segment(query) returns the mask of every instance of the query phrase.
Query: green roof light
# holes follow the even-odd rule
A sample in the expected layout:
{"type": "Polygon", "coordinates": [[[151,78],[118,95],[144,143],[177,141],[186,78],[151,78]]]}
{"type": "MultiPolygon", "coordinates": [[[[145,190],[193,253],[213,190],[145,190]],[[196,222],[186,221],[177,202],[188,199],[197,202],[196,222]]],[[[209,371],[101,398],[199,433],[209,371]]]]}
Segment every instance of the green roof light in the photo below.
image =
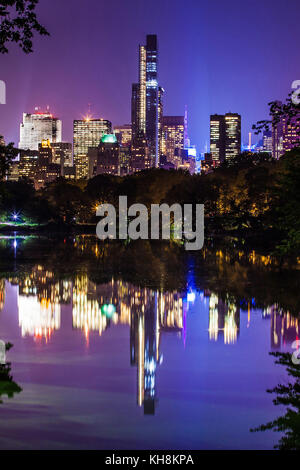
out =
{"type": "Polygon", "coordinates": [[[101,139],[101,143],[117,143],[117,139],[115,135],[116,134],[104,134],[101,139]]]}

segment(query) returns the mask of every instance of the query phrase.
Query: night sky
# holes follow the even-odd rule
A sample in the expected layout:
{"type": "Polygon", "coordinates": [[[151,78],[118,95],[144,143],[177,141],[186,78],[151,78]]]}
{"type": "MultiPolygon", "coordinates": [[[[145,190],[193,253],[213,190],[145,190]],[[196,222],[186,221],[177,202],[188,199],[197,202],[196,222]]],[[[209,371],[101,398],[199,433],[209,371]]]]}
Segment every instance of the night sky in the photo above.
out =
{"type": "Polygon", "coordinates": [[[299,58],[300,30],[299,26],[300,6],[299,0],[274,1],[268,0],[241,1],[237,0],[150,0],[41,0],[37,11],[41,22],[51,33],[50,37],[35,37],[34,54],[26,55],[15,46],[11,46],[9,54],[0,56],[0,80],[5,80],[7,87],[7,105],[0,105],[0,134],[4,134],[6,141],[18,142],[22,112],[33,112],[36,105],[45,108],[48,104],[52,112],[63,120],[63,140],[72,142],[72,121],[85,115],[90,102],[93,116],[110,119],[114,125],[130,122],[131,83],[137,81],[138,67],[138,43],[145,43],[145,34],[157,34],[159,43],[159,81],[166,91],[164,100],[165,114],[182,115],[187,104],[189,112],[189,131],[192,142],[202,151],[209,140],[209,114],[214,113],[237,112],[242,115],[242,127],[243,141],[247,142],[252,123],[267,116],[267,102],[274,99],[283,99],[289,93],[292,81],[300,78],[300,62],[299,58]]]}

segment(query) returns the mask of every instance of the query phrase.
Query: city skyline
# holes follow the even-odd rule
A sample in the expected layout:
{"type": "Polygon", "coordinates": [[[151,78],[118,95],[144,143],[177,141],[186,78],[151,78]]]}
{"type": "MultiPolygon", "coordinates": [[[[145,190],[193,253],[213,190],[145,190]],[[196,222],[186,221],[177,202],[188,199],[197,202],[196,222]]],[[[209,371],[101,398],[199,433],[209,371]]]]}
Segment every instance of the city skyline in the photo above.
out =
{"type": "MultiPolygon", "coordinates": [[[[242,12],[233,7],[238,4],[232,0],[225,6],[220,4],[219,9],[213,14],[211,6],[190,2],[189,9],[183,9],[178,2],[173,2],[171,11],[164,2],[158,10],[160,15],[149,17],[146,13],[155,7],[144,4],[140,7],[135,1],[127,12],[120,2],[108,7],[112,10],[121,8],[124,13],[124,26],[126,30],[126,41],[121,41],[122,33],[110,32],[107,25],[101,35],[103,45],[106,40],[110,47],[95,48],[93,40],[98,32],[92,28],[89,36],[84,34],[89,21],[95,24],[92,17],[98,11],[96,2],[89,0],[90,8],[83,8],[79,3],[70,28],[70,33],[63,45],[61,42],[67,11],[62,4],[59,9],[59,16],[55,16],[43,0],[39,7],[39,14],[51,33],[51,38],[37,38],[35,50],[32,55],[24,57],[18,51],[13,58],[8,55],[1,58],[0,78],[7,83],[7,104],[0,107],[1,130],[7,141],[18,142],[18,127],[22,112],[32,112],[35,106],[50,106],[50,110],[64,122],[63,140],[72,141],[72,120],[81,118],[90,108],[94,117],[103,117],[118,125],[130,123],[130,106],[131,84],[136,78],[136,54],[146,32],[157,34],[159,39],[159,82],[166,90],[164,114],[173,115],[184,114],[184,105],[188,105],[190,138],[202,152],[209,141],[209,116],[216,113],[237,112],[243,116],[242,142],[246,142],[253,123],[267,116],[267,102],[274,99],[284,99],[290,90],[291,83],[300,73],[299,67],[293,59],[293,47],[283,20],[287,12],[281,7],[271,8],[270,1],[259,6],[259,15],[255,10],[255,6],[246,5],[242,12]],[[243,28],[252,28],[254,17],[260,32],[246,39],[243,35],[238,46],[234,42],[235,34],[243,28]],[[222,52],[221,38],[224,34],[224,25],[229,22],[226,39],[231,46],[222,52]],[[168,35],[162,25],[167,14],[174,20],[172,28],[168,28],[168,35]],[[209,28],[214,20],[218,29],[215,39],[209,40],[209,28]],[[75,58],[84,59],[80,76],[75,70],[75,58]],[[83,40],[81,46],[76,48],[78,38],[76,34],[79,22],[83,40]],[[70,40],[74,42],[78,57],[72,52],[70,40]],[[182,34],[176,37],[174,28],[181,27],[182,34]],[[266,13],[274,22],[263,23],[266,13]],[[101,59],[98,65],[94,62],[96,51],[101,59]],[[135,7],[138,21],[131,21],[135,7]],[[193,27],[199,23],[203,28],[198,30],[193,27]],[[67,76],[68,80],[60,80],[60,75],[67,76]],[[281,31],[280,42],[277,38],[277,31],[281,31]],[[43,71],[42,80],[37,71],[43,71]],[[21,71],[26,69],[26,77],[21,71]],[[220,21],[223,14],[224,24],[220,21]]],[[[107,7],[103,6],[99,12],[101,25],[107,14],[107,7]]],[[[296,21],[296,14],[288,21],[296,21]]]]}

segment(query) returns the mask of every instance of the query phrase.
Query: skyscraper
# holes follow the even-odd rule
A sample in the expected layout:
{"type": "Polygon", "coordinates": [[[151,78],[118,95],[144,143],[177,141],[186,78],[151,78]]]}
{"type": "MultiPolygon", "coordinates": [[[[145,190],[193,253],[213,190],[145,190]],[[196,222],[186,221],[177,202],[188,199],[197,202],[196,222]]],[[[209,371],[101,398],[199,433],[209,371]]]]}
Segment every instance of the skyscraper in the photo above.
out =
{"type": "Polygon", "coordinates": [[[210,116],[210,152],[212,159],[213,164],[217,166],[225,160],[225,121],[223,115],[214,114],[210,116]]]}
{"type": "Polygon", "coordinates": [[[115,135],[110,133],[109,135],[103,135],[98,149],[97,162],[95,175],[106,174],[119,175],[119,152],[120,146],[115,135]]]}
{"type": "Polygon", "coordinates": [[[210,116],[210,152],[212,157],[214,167],[226,161],[229,162],[240,154],[241,150],[241,116],[236,113],[227,113],[224,115],[215,114],[210,116]]]}
{"type": "MultiPolygon", "coordinates": [[[[158,49],[157,48],[157,35],[147,35],[146,41],[146,45],[139,45],[139,83],[132,86],[132,136],[134,141],[136,135],[140,139],[144,133],[148,143],[150,157],[151,159],[151,166],[158,166],[159,160],[159,92],[157,68],[158,49]]],[[[161,88],[161,97],[163,91],[161,88]]]]}
{"type": "Polygon", "coordinates": [[[73,127],[73,142],[74,162],[76,169],[76,178],[79,179],[88,177],[88,149],[91,147],[98,147],[101,139],[104,134],[111,134],[112,125],[110,121],[102,119],[92,119],[88,117],[82,120],[74,120],[73,127]]]}
{"type": "Polygon", "coordinates": [[[235,158],[241,153],[241,116],[236,113],[226,113],[225,116],[225,160],[228,162],[232,161],[235,158]]]}
{"type": "Polygon", "coordinates": [[[37,112],[33,114],[27,113],[23,113],[23,120],[20,126],[20,135],[19,148],[26,150],[38,150],[38,147],[42,140],[48,140],[51,142],[61,142],[62,138],[62,121],[56,118],[49,112],[44,113],[40,112],[37,112]]]}
{"type": "Polygon", "coordinates": [[[130,147],[132,139],[132,129],[130,124],[126,124],[124,125],[118,126],[114,126],[114,133],[116,136],[120,145],[124,147],[130,147]]]}
{"type": "Polygon", "coordinates": [[[162,154],[166,156],[167,160],[177,166],[181,163],[184,148],[185,126],[185,121],[184,116],[163,116],[162,121],[162,144],[161,146],[162,154]]]}

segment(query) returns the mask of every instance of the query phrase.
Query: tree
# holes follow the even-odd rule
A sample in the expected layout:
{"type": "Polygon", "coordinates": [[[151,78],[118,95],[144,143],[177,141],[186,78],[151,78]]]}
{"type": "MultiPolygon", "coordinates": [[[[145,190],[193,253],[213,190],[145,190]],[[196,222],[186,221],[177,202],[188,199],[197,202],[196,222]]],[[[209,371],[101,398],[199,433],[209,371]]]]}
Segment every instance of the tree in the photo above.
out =
{"type": "Polygon", "coordinates": [[[283,433],[283,434],[275,448],[282,450],[300,450],[300,372],[299,365],[293,363],[291,354],[278,352],[269,354],[278,359],[274,363],[285,366],[289,376],[293,377],[293,381],[286,385],[280,384],[276,387],[270,390],[267,390],[268,393],[275,393],[277,397],[273,400],[274,406],[283,405],[287,407],[285,415],[279,417],[273,421],[254,429],[251,429],[252,432],[271,430],[283,433]]]}
{"type": "Polygon", "coordinates": [[[48,31],[39,23],[35,11],[38,0],[0,0],[0,54],[8,53],[8,43],[17,43],[23,51],[27,54],[33,51],[32,39],[35,31],[41,35],[49,35],[48,31]]]}
{"type": "Polygon", "coordinates": [[[270,119],[268,120],[262,120],[253,125],[252,128],[255,132],[256,135],[272,130],[274,132],[282,119],[285,119],[288,126],[292,122],[300,123],[300,106],[299,93],[295,91],[293,94],[289,94],[285,102],[285,103],[276,100],[268,103],[270,119]]]}
{"type": "MultiPolygon", "coordinates": [[[[1,145],[0,143],[0,180],[4,178],[7,174],[9,170],[11,162],[18,154],[18,149],[15,149],[13,143],[9,143],[8,145],[1,145]]],[[[0,138],[0,142],[4,140],[3,139],[1,135],[0,138]]]]}

